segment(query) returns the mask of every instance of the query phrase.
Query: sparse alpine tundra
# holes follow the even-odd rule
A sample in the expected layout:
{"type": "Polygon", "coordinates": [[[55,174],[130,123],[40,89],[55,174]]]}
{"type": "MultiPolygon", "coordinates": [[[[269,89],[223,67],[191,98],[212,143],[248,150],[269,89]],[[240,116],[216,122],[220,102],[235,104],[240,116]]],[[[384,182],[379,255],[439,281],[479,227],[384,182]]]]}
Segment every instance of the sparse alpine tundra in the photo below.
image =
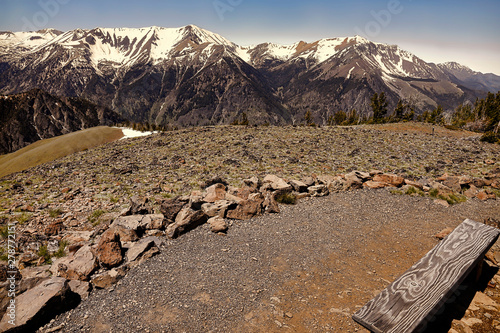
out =
{"type": "Polygon", "coordinates": [[[371,42],[361,37],[323,39],[312,43],[300,42],[290,45],[280,45],[265,43],[249,47],[242,47],[214,33],[190,25],[179,28],[104,29],[76,30],[65,32],[49,29],[32,32],[0,32],[0,94],[12,94],[39,88],[58,96],[80,97],[112,109],[131,121],[145,121],[162,125],[172,124],[184,126],[194,125],[225,124],[241,119],[244,111],[250,123],[287,124],[301,122],[305,114],[309,109],[315,122],[321,124],[338,110],[349,111],[353,108],[365,115],[371,112],[370,99],[375,92],[385,92],[391,111],[399,99],[411,101],[419,112],[433,108],[440,104],[446,109],[454,109],[458,104],[484,97],[486,91],[500,91],[500,77],[492,74],[481,74],[453,63],[439,65],[428,63],[396,46],[371,42]]]}

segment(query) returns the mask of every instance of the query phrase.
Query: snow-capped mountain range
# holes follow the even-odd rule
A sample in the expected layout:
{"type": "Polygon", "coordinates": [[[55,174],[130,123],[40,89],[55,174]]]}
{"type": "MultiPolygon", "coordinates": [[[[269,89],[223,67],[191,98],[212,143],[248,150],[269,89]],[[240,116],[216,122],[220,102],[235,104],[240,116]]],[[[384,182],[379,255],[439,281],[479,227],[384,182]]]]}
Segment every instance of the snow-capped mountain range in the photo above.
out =
{"type": "Polygon", "coordinates": [[[100,28],[89,30],[78,29],[66,32],[49,29],[32,32],[0,32],[0,94],[14,94],[38,88],[58,96],[81,97],[110,108],[130,120],[161,124],[198,125],[228,123],[239,117],[242,112],[246,112],[251,122],[290,123],[302,118],[307,109],[312,111],[316,121],[320,123],[339,110],[349,111],[354,108],[363,113],[370,113],[370,97],[376,92],[385,92],[392,107],[400,99],[411,100],[420,112],[441,105],[448,109],[481,96],[486,92],[500,90],[500,77],[478,73],[456,63],[433,65],[396,46],[372,42],[360,36],[324,39],[311,43],[301,41],[290,45],[267,43],[251,46],[240,46],[219,35],[192,25],[179,28],[150,27],[137,29],[121,28],[116,29],[100,28]]]}

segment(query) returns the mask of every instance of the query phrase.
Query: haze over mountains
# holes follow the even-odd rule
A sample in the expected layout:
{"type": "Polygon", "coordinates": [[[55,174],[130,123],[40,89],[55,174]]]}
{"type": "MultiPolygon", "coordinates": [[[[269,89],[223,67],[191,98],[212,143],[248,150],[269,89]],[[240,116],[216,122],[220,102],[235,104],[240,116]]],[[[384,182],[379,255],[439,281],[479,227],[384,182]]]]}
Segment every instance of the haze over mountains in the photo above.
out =
{"type": "Polygon", "coordinates": [[[386,92],[391,110],[400,98],[415,104],[417,113],[432,109],[440,104],[449,111],[461,103],[472,102],[478,97],[484,97],[487,91],[500,91],[500,76],[478,73],[456,63],[430,64],[397,46],[372,42],[359,36],[342,38],[323,39],[312,43],[300,42],[290,45],[265,43],[254,46],[240,46],[215,33],[191,25],[179,28],[105,29],[77,30],[65,32],[49,29],[33,32],[0,32],[0,95],[15,94],[38,88],[57,96],[79,97],[109,108],[128,120],[181,126],[227,124],[239,118],[242,112],[246,113],[250,123],[288,124],[301,122],[306,111],[310,109],[316,123],[322,124],[337,111],[356,109],[359,113],[367,115],[371,112],[370,99],[374,93],[386,92]]]}

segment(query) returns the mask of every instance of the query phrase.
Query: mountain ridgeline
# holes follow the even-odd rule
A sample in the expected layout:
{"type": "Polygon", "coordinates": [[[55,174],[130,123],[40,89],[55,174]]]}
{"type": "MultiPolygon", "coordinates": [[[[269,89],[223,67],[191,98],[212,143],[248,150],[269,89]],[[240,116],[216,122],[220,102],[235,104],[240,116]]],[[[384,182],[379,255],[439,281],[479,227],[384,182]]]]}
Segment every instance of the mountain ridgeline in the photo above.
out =
{"type": "Polygon", "coordinates": [[[105,107],[100,107],[80,98],[58,98],[37,88],[28,92],[14,95],[0,97],[0,154],[9,153],[24,147],[41,139],[45,139],[100,125],[112,125],[123,121],[122,117],[105,107]]]}
{"type": "Polygon", "coordinates": [[[361,37],[323,39],[312,43],[300,42],[290,45],[265,43],[249,47],[240,46],[214,33],[192,25],[179,28],[106,29],[76,30],[65,32],[49,29],[33,32],[0,32],[0,95],[16,94],[37,88],[58,96],[79,97],[112,110],[128,120],[160,125],[187,126],[229,124],[240,119],[244,112],[250,124],[299,124],[308,111],[316,124],[324,124],[340,110],[347,113],[354,109],[361,115],[368,116],[372,112],[371,99],[375,93],[384,93],[387,98],[388,110],[394,110],[399,100],[411,103],[418,115],[440,105],[446,110],[453,110],[457,107],[485,97],[487,92],[500,90],[500,77],[492,74],[481,74],[455,63],[437,64],[428,63],[414,55],[395,46],[372,42],[361,37]]]}

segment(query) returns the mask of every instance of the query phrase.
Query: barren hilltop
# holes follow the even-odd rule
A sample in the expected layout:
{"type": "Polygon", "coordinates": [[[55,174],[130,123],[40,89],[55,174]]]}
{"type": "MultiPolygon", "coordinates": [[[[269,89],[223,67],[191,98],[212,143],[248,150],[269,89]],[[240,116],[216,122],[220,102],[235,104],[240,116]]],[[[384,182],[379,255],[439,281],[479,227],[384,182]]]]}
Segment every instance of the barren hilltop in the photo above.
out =
{"type": "MultiPolygon", "coordinates": [[[[31,304],[20,329],[44,332],[160,331],[267,332],[361,332],[362,328],[350,319],[352,314],[432,248],[439,241],[433,236],[447,227],[453,228],[466,218],[498,226],[500,215],[500,145],[480,142],[478,134],[411,122],[396,124],[322,127],[226,126],[191,128],[116,141],[88,149],[0,179],[1,259],[7,256],[7,225],[15,225],[19,267],[17,305],[31,304]],[[51,292],[48,298],[41,301],[40,286],[51,292]]],[[[493,246],[480,284],[472,284],[460,303],[441,321],[439,331],[490,332],[500,324],[497,261],[500,257],[500,245],[493,246]]],[[[0,282],[2,314],[6,309],[8,282],[0,282]]],[[[0,266],[0,280],[6,281],[7,266],[0,266]]],[[[5,315],[0,327],[6,329],[5,315]]]]}

